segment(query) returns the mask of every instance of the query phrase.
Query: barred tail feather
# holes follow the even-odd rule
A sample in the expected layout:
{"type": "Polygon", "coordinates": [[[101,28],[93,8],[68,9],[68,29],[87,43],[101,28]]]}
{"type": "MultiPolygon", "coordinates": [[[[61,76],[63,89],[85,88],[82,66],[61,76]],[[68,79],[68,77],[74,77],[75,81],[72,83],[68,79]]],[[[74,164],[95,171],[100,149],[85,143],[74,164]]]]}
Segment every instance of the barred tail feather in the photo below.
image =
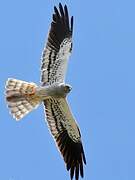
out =
{"type": "Polygon", "coordinates": [[[30,83],[23,81],[14,79],[10,78],[12,79],[8,79],[6,83],[6,93],[5,91],[6,99],[7,103],[11,113],[16,120],[20,120],[22,118],[31,111],[35,108],[37,108],[37,107],[40,103],[41,102],[39,97],[35,95],[35,91],[37,86],[35,83],[30,83]]]}

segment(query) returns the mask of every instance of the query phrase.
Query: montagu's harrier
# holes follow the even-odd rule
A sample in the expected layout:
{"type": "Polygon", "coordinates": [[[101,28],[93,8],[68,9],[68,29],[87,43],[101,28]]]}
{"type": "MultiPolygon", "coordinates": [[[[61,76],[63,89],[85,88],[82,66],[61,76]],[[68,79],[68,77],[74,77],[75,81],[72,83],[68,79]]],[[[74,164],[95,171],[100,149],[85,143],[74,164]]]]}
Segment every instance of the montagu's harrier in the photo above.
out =
{"type": "Polygon", "coordinates": [[[41,75],[41,84],[42,85],[38,86],[34,83],[29,83],[24,81],[18,80],[11,78],[6,82],[6,100],[11,113],[16,120],[18,121],[31,111],[36,108],[43,102],[45,109],[46,119],[50,130],[53,136],[66,164],[67,170],[70,170],[70,176],[72,180],[75,175],[75,179],[78,180],[80,174],[83,178],[83,164],[86,164],[85,156],[81,140],[81,135],[77,124],[71,112],[66,98],[68,94],[71,90],[71,86],[65,83],[65,76],[69,57],[71,53],[72,49],[73,20],[73,15],[70,20],[69,18],[67,6],[63,6],[59,3],[59,8],[54,7],[54,12],[46,46],[45,47],[42,54],[41,75]]]}

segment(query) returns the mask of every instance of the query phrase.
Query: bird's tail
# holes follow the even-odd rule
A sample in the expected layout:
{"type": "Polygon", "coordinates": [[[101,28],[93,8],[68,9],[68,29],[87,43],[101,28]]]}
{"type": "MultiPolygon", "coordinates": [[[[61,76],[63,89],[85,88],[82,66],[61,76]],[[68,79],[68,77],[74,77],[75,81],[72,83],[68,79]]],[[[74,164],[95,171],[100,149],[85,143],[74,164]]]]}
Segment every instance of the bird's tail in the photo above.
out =
{"type": "Polygon", "coordinates": [[[5,91],[6,99],[7,103],[11,113],[16,120],[20,120],[22,118],[31,111],[39,105],[41,101],[39,97],[35,94],[37,86],[35,83],[30,83],[23,81],[14,79],[10,78],[12,79],[8,79],[6,83],[6,93],[5,91]]]}

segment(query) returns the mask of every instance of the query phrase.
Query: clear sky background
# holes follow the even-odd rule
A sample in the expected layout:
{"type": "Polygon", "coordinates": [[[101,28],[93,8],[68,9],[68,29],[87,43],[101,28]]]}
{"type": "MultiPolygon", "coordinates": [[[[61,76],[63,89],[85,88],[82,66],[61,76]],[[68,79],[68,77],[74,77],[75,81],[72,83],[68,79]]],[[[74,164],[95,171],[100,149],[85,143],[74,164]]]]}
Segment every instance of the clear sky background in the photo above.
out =
{"type": "MultiPolygon", "coordinates": [[[[67,77],[67,82],[73,86],[72,91],[68,98],[73,111],[81,130],[83,143],[87,160],[87,166],[85,166],[85,175],[84,180],[135,180],[135,0],[95,0],[75,1],[61,0],[62,4],[66,3],[69,9],[69,13],[74,16],[73,52],[70,60],[67,77]]],[[[43,107],[41,106],[37,109],[28,115],[20,122],[16,122],[9,114],[3,94],[5,83],[8,77],[12,77],[28,81],[32,81],[39,84],[40,74],[40,60],[41,54],[47,35],[53,11],[53,6],[58,5],[59,1],[45,0],[25,0],[21,1],[15,0],[1,0],[0,3],[0,97],[0,180],[69,180],[69,175],[62,159],[49,132],[44,118],[43,107]]]]}

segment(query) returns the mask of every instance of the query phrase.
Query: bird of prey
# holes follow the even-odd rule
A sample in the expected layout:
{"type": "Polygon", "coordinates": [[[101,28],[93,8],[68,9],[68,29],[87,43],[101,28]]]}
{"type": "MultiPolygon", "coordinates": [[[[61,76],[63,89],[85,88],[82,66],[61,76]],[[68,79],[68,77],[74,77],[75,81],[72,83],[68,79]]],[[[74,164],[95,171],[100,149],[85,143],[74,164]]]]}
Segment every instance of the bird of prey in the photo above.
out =
{"type": "Polygon", "coordinates": [[[31,111],[39,106],[39,104],[43,103],[45,111],[47,123],[51,133],[62,156],[65,162],[67,170],[70,170],[70,176],[71,180],[75,177],[75,180],[79,180],[79,174],[82,178],[84,175],[83,166],[86,162],[85,156],[81,139],[81,136],[79,128],[70,110],[67,100],[67,95],[71,90],[71,86],[65,83],[65,76],[68,62],[72,49],[73,20],[73,16],[69,18],[67,6],[63,6],[60,2],[58,8],[54,5],[54,11],[46,45],[43,51],[41,59],[41,83],[39,86],[34,83],[30,83],[23,81],[11,78],[8,79],[6,83],[6,89],[5,93],[8,106],[13,117],[18,121],[31,111]]]}

